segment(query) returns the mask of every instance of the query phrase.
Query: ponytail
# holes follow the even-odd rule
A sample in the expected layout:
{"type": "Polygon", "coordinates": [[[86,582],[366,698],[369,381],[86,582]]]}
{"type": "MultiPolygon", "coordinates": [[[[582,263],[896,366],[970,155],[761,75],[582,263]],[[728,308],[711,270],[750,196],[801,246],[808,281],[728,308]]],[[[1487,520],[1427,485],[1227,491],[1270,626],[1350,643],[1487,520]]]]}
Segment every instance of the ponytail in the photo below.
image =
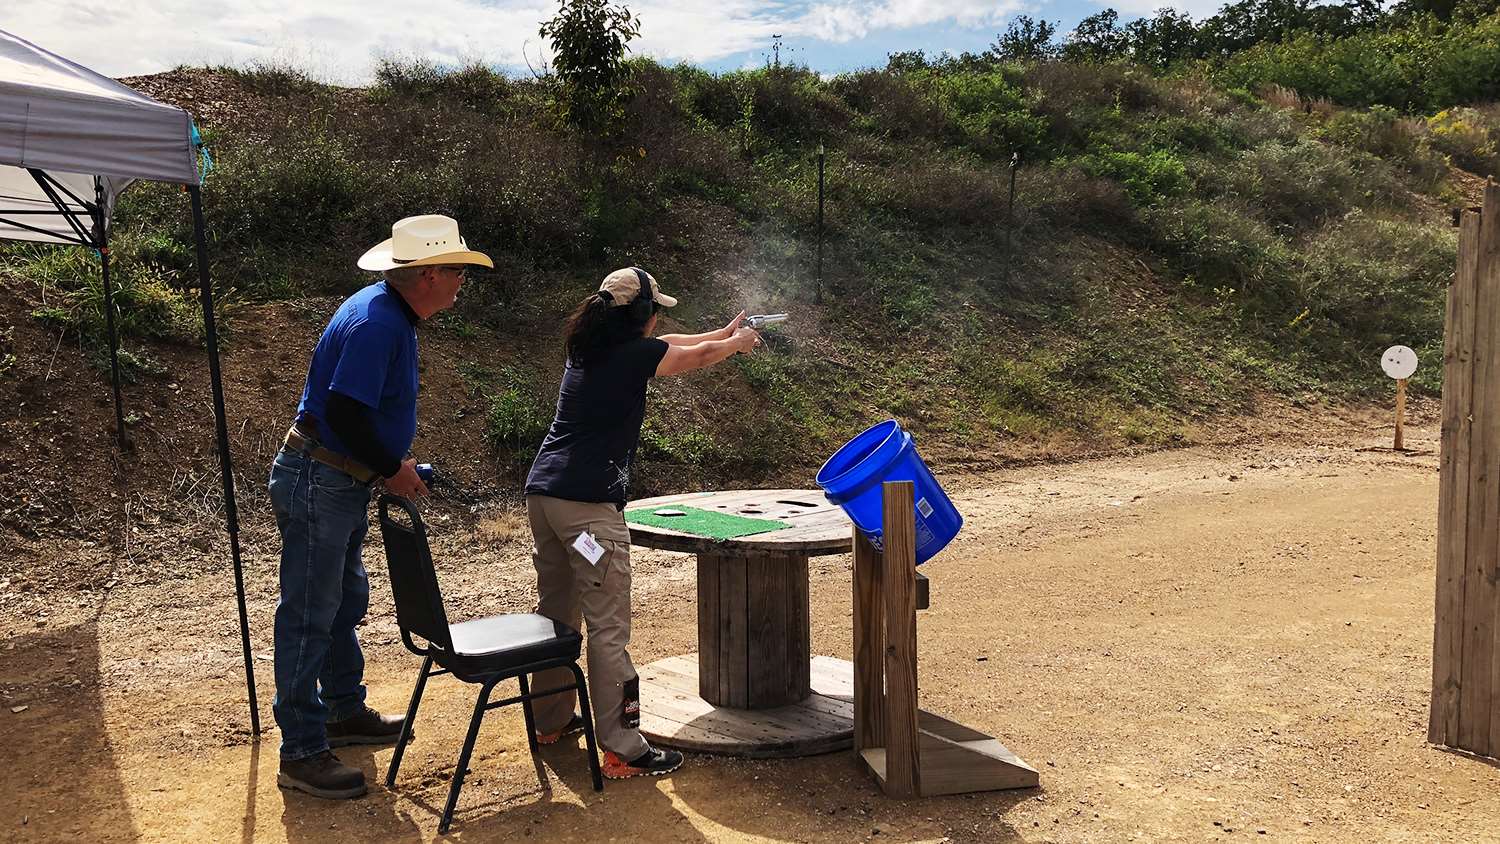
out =
{"type": "Polygon", "coordinates": [[[644,336],[645,324],[632,321],[629,315],[630,307],[611,307],[613,299],[608,291],[599,291],[583,300],[568,317],[565,327],[565,348],[568,361],[576,366],[585,368],[601,359],[614,346],[644,336]]]}

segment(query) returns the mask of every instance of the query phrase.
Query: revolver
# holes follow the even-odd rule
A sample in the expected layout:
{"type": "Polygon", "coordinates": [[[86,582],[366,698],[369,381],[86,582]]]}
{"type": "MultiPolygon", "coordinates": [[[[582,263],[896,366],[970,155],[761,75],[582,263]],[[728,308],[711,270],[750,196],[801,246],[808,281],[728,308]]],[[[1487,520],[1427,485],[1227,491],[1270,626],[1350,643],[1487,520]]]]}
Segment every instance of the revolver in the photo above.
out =
{"type": "Polygon", "coordinates": [[[790,316],[785,313],[777,314],[760,314],[748,316],[743,322],[744,325],[756,330],[779,324],[786,321],[790,316]]]}

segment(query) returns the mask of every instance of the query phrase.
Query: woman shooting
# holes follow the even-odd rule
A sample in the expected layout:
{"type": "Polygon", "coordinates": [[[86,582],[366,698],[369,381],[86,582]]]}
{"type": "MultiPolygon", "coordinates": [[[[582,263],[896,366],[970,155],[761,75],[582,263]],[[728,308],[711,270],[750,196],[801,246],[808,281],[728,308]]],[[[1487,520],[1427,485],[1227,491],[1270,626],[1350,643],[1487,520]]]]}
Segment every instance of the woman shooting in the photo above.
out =
{"type": "MultiPolygon", "coordinates": [[[[631,622],[630,536],[622,515],[645,410],[646,386],[651,377],[673,375],[713,365],[739,352],[749,352],[762,343],[757,332],[741,325],[743,311],[722,329],[701,334],[653,336],[660,308],[676,306],[678,300],[660,293],[654,277],[637,267],[615,270],[570,316],[566,328],[566,362],[554,418],[528,476],[525,491],[538,583],[538,613],[580,631],[586,621],[588,683],[598,739],[604,750],[603,775],[614,779],[671,772],[684,762],[680,752],[651,747],[639,732],[639,681],[628,651],[631,622]],[[579,550],[586,533],[603,551],[594,560],[579,550]]],[[[581,717],[574,712],[575,692],[568,690],[533,702],[538,741],[547,745],[582,729],[581,717]]],[[[534,688],[551,688],[570,682],[568,669],[553,669],[533,677],[534,688]]]]}

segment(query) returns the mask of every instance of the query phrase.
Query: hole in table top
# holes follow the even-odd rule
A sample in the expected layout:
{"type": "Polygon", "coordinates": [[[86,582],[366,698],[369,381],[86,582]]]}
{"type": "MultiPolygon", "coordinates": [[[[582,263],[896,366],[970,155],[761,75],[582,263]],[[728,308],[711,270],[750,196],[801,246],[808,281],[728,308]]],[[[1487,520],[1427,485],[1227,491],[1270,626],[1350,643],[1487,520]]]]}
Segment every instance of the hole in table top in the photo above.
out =
{"type": "Polygon", "coordinates": [[[747,508],[739,511],[740,513],[745,514],[753,514],[758,515],[763,513],[763,511],[758,509],[753,509],[747,508]]]}
{"type": "Polygon", "coordinates": [[[790,500],[778,500],[777,503],[809,508],[814,508],[818,505],[805,502],[790,500]]]}

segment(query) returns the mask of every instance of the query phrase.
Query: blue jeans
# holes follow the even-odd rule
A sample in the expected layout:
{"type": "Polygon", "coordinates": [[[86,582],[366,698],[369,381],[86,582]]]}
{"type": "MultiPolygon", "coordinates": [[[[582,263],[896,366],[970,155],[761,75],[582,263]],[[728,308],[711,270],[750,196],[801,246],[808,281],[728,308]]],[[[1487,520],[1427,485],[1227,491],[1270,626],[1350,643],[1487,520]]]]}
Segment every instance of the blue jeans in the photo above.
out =
{"type": "Polygon", "coordinates": [[[363,680],[364,660],[355,630],[368,608],[369,583],[361,557],[361,546],[367,532],[371,487],[334,468],[284,447],[274,460],[269,479],[269,493],[283,543],[280,570],[280,595],[274,626],[275,719],[282,732],[281,759],[298,760],[327,750],[326,722],[346,719],[362,711],[366,693],[363,680]]]}

